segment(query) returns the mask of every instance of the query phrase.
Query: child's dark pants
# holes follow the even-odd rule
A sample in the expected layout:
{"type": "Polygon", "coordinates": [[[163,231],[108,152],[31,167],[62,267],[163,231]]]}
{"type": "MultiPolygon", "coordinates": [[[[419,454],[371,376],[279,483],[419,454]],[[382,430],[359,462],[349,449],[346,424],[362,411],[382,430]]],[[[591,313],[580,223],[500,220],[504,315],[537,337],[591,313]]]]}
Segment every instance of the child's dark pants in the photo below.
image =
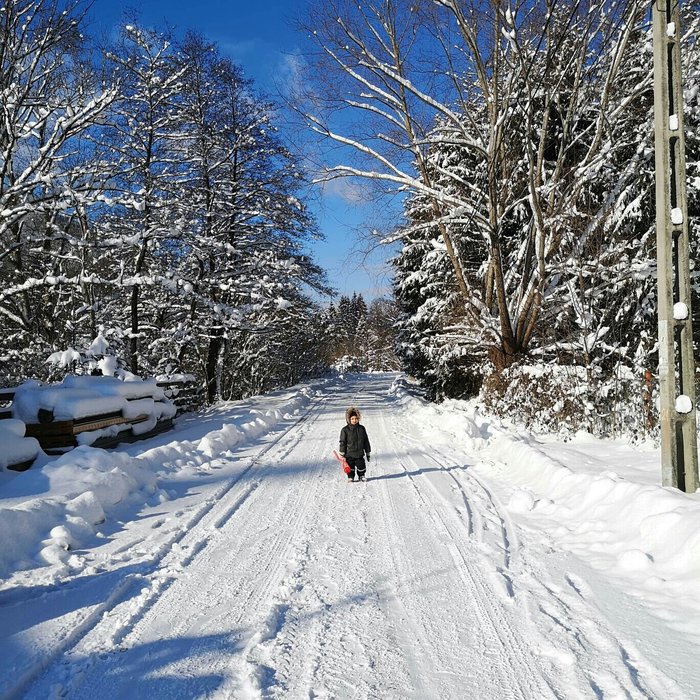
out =
{"type": "Polygon", "coordinates": [[[354,479],[357,473],[357,477],[364,477],[366,470],[366,466],[364,458],[362,457],[357,458],[353,457],[346,457],[346,460],[351,469],[350,473],[349,473],[347,478],[354,479]]]}

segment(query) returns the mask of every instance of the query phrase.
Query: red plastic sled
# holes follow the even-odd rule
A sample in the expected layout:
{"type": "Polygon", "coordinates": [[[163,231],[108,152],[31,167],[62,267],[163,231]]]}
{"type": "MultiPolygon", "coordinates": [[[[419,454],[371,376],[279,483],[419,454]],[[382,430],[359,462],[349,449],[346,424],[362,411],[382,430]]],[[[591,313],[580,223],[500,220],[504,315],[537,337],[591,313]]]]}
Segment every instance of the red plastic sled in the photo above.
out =
{"type": "Polygon", "coordinates": [[[342,467],[345,474],[349,474],[351,472],[351,468],[345,459],[341,456],[334,449],[333,454],[336,458],[341,464],[342,467]]]}

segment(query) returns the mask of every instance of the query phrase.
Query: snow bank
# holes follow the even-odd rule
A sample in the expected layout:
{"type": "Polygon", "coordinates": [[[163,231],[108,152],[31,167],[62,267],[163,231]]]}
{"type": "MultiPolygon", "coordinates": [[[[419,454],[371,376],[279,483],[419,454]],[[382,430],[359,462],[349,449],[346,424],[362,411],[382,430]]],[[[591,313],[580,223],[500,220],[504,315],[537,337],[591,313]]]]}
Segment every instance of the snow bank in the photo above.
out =
{"type": "Polygon", "coordinates": [[[407,381],[405,377],[400,376],[394,381],[389,390],[389,394],[403,411],[409,413],[412,421],[424,424],[427,428],[438,425],[441,432],[450,434],[463,445],[472,449],[480,449],[485,444],[481,429],[477,421],[477,407],[464,401],[449,399],[440,404],[429,403],[415,395],[417,389],[407,381]]]}
{"type": "MultiPolygon", "coordinates": [[[[700,623],[700,494],[688,494],[656,484],[637,483],[616,473],[614,459],[611,454],[610,469],[596,475],[575,470],[577,465],[564,465],[553,459],[532,439],[501,434],[491,441],[485,454],[506,466],[498,475],[515,489],[510,498],[509,507],[512,511],[543,521],[553,538],[564,548],[586,561],[593,567],[621,580],[626,588],[662,611],[675,608],[668,599],[683,600],[695,613],[691,619],[680,613],[674,625],[687,631],[696,632],[700,623]]],[[[493,476],[495,471],[482,468],[482,473],[493,476]]]]}
{"type": "Polygon", "coordinates": [[[481,414],[475,401],[447,401],[436,406],[415,397],[415,390],[403,379],[392,386],[391,393],[406,412],[406,420],[416,422],[436,442],[443,442],[470,455],[479,478],[497,485],[508,508],[515,517],[527,519],[529,528],[538,528],[560,546],[619,583],[620,587],[641,600],[656,614],[677,629],[696,636],[700,627],[700,492],[692,495],[660,485],[661,467],[657,448],[632,447],[622,441],[598,439],[585,433],[559,440],[552,434],[545,441],[528,432],[507,431],[497,419],[481,414]]]}
{"type": "Polygon", "coordinates": [[[289,417],[309,401],[308,393],[304,389],[288,404],[284,413],[278,410],[259,411],[254,409],[249,412],[249,417],[239,425],[228,424],[220,430],[212,432],[200,441],[199,448],[202,453],[209,457],[224,454],[240,443],[254,438],[268,431],[284,417],[289,417]]]}
{"type": "Polygon", "coordinates": [[[15,419],[0,420],[0,470],[32,460],[36,458],[40,451],[40,446],[36,439],[29,437],[25,437],[25,425],[22,421],[15,419]]]}
{"type": "MultiPolygon", "coordinates": [[[[51,565],[58,580],[70,569],[73,550],[89,544],[101,523],[115,517],[126,507],[148,503],[155,505],[168,499],[168,493],[159,486],[159,479],[182,470],[189,470],[225,454],[235,446],[253,439],[271,430],[284,418],[298,411],[309,402],[308,390],[304,388],[291,394],[283,410],[248,410],[236,415],[235,420],[207,434],[197,442],[183,441],[147,450],[136,458],[122,452],[98,449],[83,445],[39,467],[17,475],[13,480],[0,482],[0,542],[0,577],[6,577],[14,571],[51,565]]],[[[19,421],[3,421],[19,431],[19,421]]],[[[130,395],[137,396],[138,388],[130,395]]],[[[141,409],[146,405],[138,401],[141,409]]],[[[131,393],[131,387],[123,392],[131,393]]],[[[148,426],[148,421],[139,425],[148,426]]]]}
{"type": "Polygon", "coordinates": [[[113,513],[116,506],[128,501],[143,502],[158,492],[156,477],[135,459],[123,454],[82,446],[48,463],[39,469],[33,469],[19,475],[3,492],[4,502],[0,501],[0,537],[7,545],[0,549],[0,575],[5,576],[13,569],[30,568],[38,563],[61,565],[69,560],[71,550],[87,544],[95,533],[95,525],[104,521],[107,513],[113,513]],[[25,497],[12,497],[17,490],[30,495],[25,497]]]}
{"type": "Polygon", "coordinates": [[[257,411],[251,411],[250,419],[239,426],[232,424],[226,425],[220,430],[212,432],[202,439],[199,446],[202,453],[208,457],[224,454],[229,451],[235,446],[249,438],[253,438],[268,430],[278,422],[281,417],[280,413],[276,411],[261,412],[257,411]]]}

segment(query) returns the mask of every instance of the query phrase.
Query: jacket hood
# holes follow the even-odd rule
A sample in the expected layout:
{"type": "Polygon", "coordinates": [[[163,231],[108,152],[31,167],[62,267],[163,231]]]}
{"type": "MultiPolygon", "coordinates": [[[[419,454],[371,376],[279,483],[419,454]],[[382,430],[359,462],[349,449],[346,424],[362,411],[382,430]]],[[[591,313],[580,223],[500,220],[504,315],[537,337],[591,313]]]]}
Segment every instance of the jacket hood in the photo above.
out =
{"type": "Polygon", "coordinates": [[[350,425],[350,416],[353,412],[357,415],[358,419],[358,424],[361,420],[361,413],[359,409],[353,406],[351,406],[346,410],[345,415],[347,424],[350,425]]]}

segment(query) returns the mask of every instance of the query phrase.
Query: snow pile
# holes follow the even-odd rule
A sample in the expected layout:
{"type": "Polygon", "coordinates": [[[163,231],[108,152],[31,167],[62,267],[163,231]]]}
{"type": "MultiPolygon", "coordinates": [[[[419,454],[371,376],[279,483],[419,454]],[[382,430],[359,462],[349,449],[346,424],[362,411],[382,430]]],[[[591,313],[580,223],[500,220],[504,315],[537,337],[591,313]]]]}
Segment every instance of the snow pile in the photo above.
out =
{"type": "MultiPolygon", "coordinates": [[[[181,441],[148,450],[136,458],[125,453],[81,446],[52,461],[45,460],[44,464],[0,483],[0,540],[5,544],[0,550],[0,577],[6,577],[14,571],[45,565],[54,566],[54,576],[59,579],[71,570],[73,550],[87,545],[94,538],[98,525],[106,520],[115,519],[126,509],[144,504],[156,505],[170,499],[168,492],[159,486],[160,480],[181,471],[185,479],[196,469],[225,454],[234,446],[251,440],[271,430],[284,418],[296,413],[309,403],[309,390],[304,388],[294,392],[285,403],[284,410],[247,410],[229,418],[221,428],[207,433],[199,441],[181,441]]],[[[135,396],[144,388],[119,386],[123,394],[135,396]]]]}
{"type": "Polygon", "coordinates": [[[200,449],[202,453],[210,458],[219,455],[224,454],[243,441],[254,438],[272,428],[283,417],[279,411],[261,411],[253,410],[250,414],[250,419],[239,426],[232,424],[225,425],[221,430],[210,433],[200,442],[200,449]]]}
{"type": "MultiPolygon", "coordinates": [[[[696,634],[700,621],[700,494],[689,495],[657,484],[640,483],[617,473],[611,453],[610,469],[597,474],[577,470],[576,465],[562,464],[547,454],[547,446],[538,446],[535,439],[501,434],[493,438],[485,453],[504,466],[498,475],[514,488],[509,501],[511,511],[539,520],[558,545],[580,557],[591,566],[618,580],[629,591],[665,617],[676,607],[671,601],[684,601],[677,617],[672,623],[676,628],[696,634]]],[[[481,468],[482,473],[492,476],[500,470],[481,468]]]]}
{"type": "Polygon", "coordinates": [[[15,465],[21,464],[35,459],[40,450],[39,444],[36,439],[29,437],[25,437],[25,425],[22,421],[15,419],[0,420],[0,444],[2,448],[0,451],[0,470],[4,470],[15,465]]]}
{"type": "Polygon", "coordinates": [[[226,425],[220,430],[208,434],[199,444],[200,451],[209,458],[225,454],[241,442],[250,440],[268,431],[284,417],[289,417],[309,401],[308,393],[304,390],[289,403],[284,414],[278,410],[259,411],[254,409],[249,412],[249,417],[239,425],[230,424],[226,425]]]}
{"type": "Polygon", "coordinates": [[[477,409],[475,405],[464,401],[449,399],[440,404],[429,403],[415,396],[416,388],[407,381],[404,377],[400,376],[394,381],[389,390],[389,394],[404,411],[410,413],[412,421],[424,424],[430,433],[432,426],[439,426],[440,431],[447,433],[459,440],[462,445],[467,446],[471,449],[478,449],[484,445],[484,438],[482,431],[477,422],[477,409]]]}
{"type": "Polygon", "coordinates": [[[416,392],[420,390],[417,385],[412,385],[404,376],[399,376],[394,380],[389,389],[389,396],[393,398],[395,404],[399,406],[405,411],[422,411],[431,406],[424,401],[416,396],[416,392]]]}
{"type": "Polygon", "coordinates": [[[117,452],[110,452],[85,446],[79,447],[38,469],[32,469],[18,476],[4,491],[5,501],[0,507],[0,536],[5,544],[0,551],[0,575],[4,576],[14,569],[23,569],[42,564],[62,565],[70,562],[71,550],[85,545],[94,537],[96,525],[104,521],[107,514],[114,514],[117,506],[127,503],[142,503],[159,494],[155,475],[143,467],[139,460],[117,452]],[[12,497],[16,490],[30,497],[12,497]]]}
{"type": "Polygon", "coordinates": [[[619,440],[599,439],[585,433],[543,439],[525,431],[518,432],[481,413],[475,401],[451,400],[435,406],[415,397],[415,389],[401,378],[389,390],[406,414],[406,420],[419,424],[431,445],[442,442],[473,456],[476,473],[499,489],[501,498],[515,518],[527,519],[528,527],[536,529],[555,542],[554,547],[571,552],[593,568],[604,573],[674,628],[697,637],[700,623],[700,492],[692,495],[660,485],[661,470],[658,449],[631,445],[619,440]]]}
{"type": "MultiPolygon", "coordinates": [[[[163,391],[156,385],[155,380],[141,380],[123,381],[114,377],[96,376],[67,376],[61,384],[43,385],[33,380],[28,381],[17,388],[13,402],[13,415],[27,423],[38,423],[40,410],[51,412],[55,421],[76,420],[92,416],[110,413],[123,412],[125,416],[129,412],[128,401],[147,398],[160,402],[167,406],[163,391]]],[[[174,409],[163,408],[161,413],[174,415],[174,409]]]]}

